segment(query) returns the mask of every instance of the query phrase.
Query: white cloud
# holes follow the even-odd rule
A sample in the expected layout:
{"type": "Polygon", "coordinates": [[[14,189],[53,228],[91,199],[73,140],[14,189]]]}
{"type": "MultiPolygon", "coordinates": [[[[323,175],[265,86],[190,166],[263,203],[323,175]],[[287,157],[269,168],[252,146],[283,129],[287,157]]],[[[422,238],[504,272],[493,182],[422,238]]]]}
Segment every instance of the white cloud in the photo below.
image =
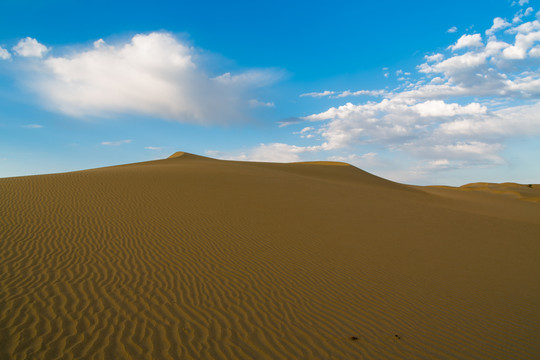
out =
{"type": "Polygon", "coordinates": [[[458,29],[456,26],[454,26],[450,28],[447,30],[447,33],[456,33],[458,29]]]}
{"type": "Polygon", "coordinates": [[[119,146],[124,144],[128,144],[132,142],[132,140],[130,139],[124,139],[126,140],[110,141],[105,141],[101,142],[101,145],[110,146],[119,146]]]}
{"type": "Polygon", "coordinates": [[[249,161],[272,162],[278,162],[282,163],[291,162],[297,162],[302,160],[299,154],[321,150],[319,146],[307,147],[284,144],[285,143],[275,143],[265,144],[263,143],[256,147],[249,150],[249,151],[238,154],[230,153],[225,153],[218,151],[207,151],[206,153],[211,156],[222,159],[232,160],[249,161]]]}
{"type": "Polygon", "coordinates": [[[184,122],[201,123],[225,123],[233,121],[240,121],[250,118],[249,109],[255,106],[271,106],[271,103],[254,102],[252,97],[258,87],[268,86],[282,77],[282,72],[274,70],[251,70],[234,74],[228,72],[218,76],[210,76],[196,62],[196,49],[177,40],[172,34],[160,32],[135,35],[130,41],[111,46],[101,39],[94,42],[93,47],[64,56],[49,56],[40,62],[40,76],[32,75],[31,85],[44,99],[46,104],[54,109],[75,117],[95,116],[108,117],[120,114],[140,114],[184,122]]]}
{"type": "Polygon", "coordinates": [[[98,49],[103,47],[107,45],[106,44],[104,40],[103,39],[99,39],[93,42],[93,44],[94,48],[98,49]]]}
{"type": "Polygon", "coordinates": [[[388,93],[387,92],[383,90],[363,90],[353,91],[347,90],[331,97],[334,98],[340,98],[352,96],[360,96],[364,95],[375,96],[383,96],[388,93]]]}
{"type": "Polygon", "coordinates": [[[526,17],[533,13],[534,11],[535,10],[531,7],[526,8],[528,9],[522,9],[517,12],[514,16],[512,23],[517,24],[522,22],[524,17],[526,17]]]}
{"type": "Polygon", "coordinates": [[[488,116],[476,117],[468,117],[441,124],[440,128],[436,132],[449,136],[470,137],[482,137],[497,138],[501,139],[516,136],[532,134],[540,134],[540,122],[537,115],[540,114],[540,103],[536,103],[531,105],[525,105],[510,107],[500,110],[494,112],[488,116]]]}
{"type": "Polygon", "coordinates": [[[333,161],[337,161],[350,163],[358,166],[363,167],[375,164],[377,160],[378,154],[374,152],[370,152],[359,155],[357,154],[349,154],[346,156],[337,155],[328,157],[328,160],[333,161]]]}
{"type": "Polygon", "coordinates": [[[292,134],[295,134],[300,135],[301,138],[310,139],[315,137],[314,131],[315,132],[316,132],[314,127],[308,127],[305,127],[301,130],[292,134]]]}
{"type": "Polygon", "coordinates": [[[26,39],[21,39],[16,46],[13,47],[13,51],[18,55],[24,57],[35,57],[42,58],[49,49],[45,45],[41,44],[35,39],[28,37],[24,38],[26,39]]]}
{"type": "Polygon", "coordinates": [[[303,120],[297,117],[288,117],[290,118],[283,119],[277,122],[279,127],[285,127],[290,125],[297,124],[303,121],[303,120]]]}
{"type": "Polygon", "coordinates": [[[327,157],[327,161],[332,161],[343,162],[348,163],[357,167],[368,171],[372,171],[377,169],[377,172],[380,172],[382,168],[390,164],[386,164],[388,159],[382,159],[377,152],[373,152],[361,152],[357,153],[350,153],[339,155],[331,155],[327,157]]]}
{"type": "Polygon", "coordinates": [[[245,72],[233,75],[229,72],[223,74],[212,79],[230,87],[234,86],[242,88],[246,87],[251,87],[255,88],[260,87],[264,87],[272,84],[283,75],[279,72],[267,70],[266,71],[254,70],[250,70],[245,72]]]}
{"type": "Polygon", "coordinates": [[[299,153],[314,151],[318,149],[318,147],[306,147],[291,145],[280,143],[272,143],[270,144],[262,144],[256,148],[249,154],[247,159],[254,161],[286,162],[291,162],[300,161],[299,153]]]}
{"type": "Polygon", "coordinates": [[[371,102],[362,105],[346,104],[337,108],[333,107],[323,113],[313,114],[304,118],[309,121],[315,122],[331,120],[321,127],[321,134],[325,141],[321,144],[321,148],[327,150],[343,148],[357,144],[377,143],[396,144],[410,139],[422,140],[431,133],[441,124],[452,121],[456,118],[482,116],[487,114],[487,108],[477,103],[471,103],[464,106],[454,103],[448,104],[441,100],[429,100],[421,103],[415,100],[402,98],[386,99],[380,102],[371,102]]]}
{"type": "Polygon", "coordinates": [[[452,74],[465,68],[473,68],[478,66],[484,64],[486,60],[486,56],[483,54],[467,53],[459,56],[455,56],[445,60],[433,66],[436,72],[445,73],[447,76],[452,74]]]}
{"type": "Polygon", "coordinates": [[[486,35],[490,36],[494,34],[498,31],[507,28],[511,26],[511,24],[506,21],[506,20],[499,17],[498,17],[493,20],[493,25],[490,29],[486,30],[486,35]]]}
{"type": "Polygon", "coordinates": [[[475,34],[471,35],[465,35],[461,36],[455,44],[449,47],[451,49],[454,51],[459,49],[468,48],[473,48],[482,47],[483,45],[482,38],[480,34],[475,34]]]}
{"type": "Polygon", "coordinates": [[[145,147],[143,148],[147,150],[157,151],[162,150],[162,147],[149,146],[147,146],[145,147]]]}
{"type": "Polygon", "coordinates": [[[0,59],[5,60],[7,60],[11,58],[11,55],[8,50],[0,46],[0,59]]]}
{"type": "Polygon", "coordinates": [[[520,34],[525,34],[539,30],[540,30],[540,21],[536,20],[528,22],[527,22],[517,26],[511,28],[505,31],[505,33],[511,34],[522,33],[520,34]]]}
{"type": "Polygon", "coordinates": [[[312,140],[321,151],[342,151],[373,146],[420,161],[407,170],[418,179],[429,171],[444,171],[472,166],[490,166],[503,164],[506,160],[500,155],[507,140],[527,136],[540,136],[540,64],[526,59],[540,56],[540,21],[536,20],[513,26],[500,18],[494,20],[492,28],[486,32],[490,37],[484,44],[479,34],[462,37],[444,53],[425,56],[426,62],[418,66],[419,78],[383,95],[384,99],[356,104],[351,102],[303,117],[312,124],[306,133],[319,135],[312,140]],[[497,40],[497,30],[507,29],[504,34],[506,41],[497,40]],[[462,54],[452,53],[459,48],[467,50],[462,54]]]}
{"type": "Polygon", "coordinates": [[[471,115],[484,114],[487,112],[487,108],[477,103],[472,103],[465,106],[461,106],[455,103],[448,104],[441,100],[430,100],[425,102],[417,104],[411,107],[415,111],[422,117],[447,117],[459,115],[471,115]]]}
{"type": "Polygon", "coordinates": [[[491,144],[479,141],[464,142],[459,141],[454,143],[446,145],[442,145],[438,144],[427,149],[435,157],[442,155],[446,157],[460,159],[466,159],[470,162],[495,163],[496,164],[504,162],[500,156],[496,154],[504,147],[500,144],[491,144]]]}
{"type": "Polygon", "coordinates": [[[27,125],[23,125],[24,128],[37,129],[45,127],[43,125],[35,124],[29,124],[27,125]]]}
{"type": "Polygon", "coordinates": [[[429,165],[433,168],[444,168],[448,167],[450,163],[449,163],[448,159],[436,159],[438,160],[433,160],[429,162],[429,165]]]}
{"type": "Polygon", "coordinates": [[[527,57],[527,53],[531,48],[533,44],[540,41],[540,31],[536,31],[534,32],[530,32],[525,34],[521,33],[517,33],[515,40],[515,44],[504,49],[503,52],[503,56],[507,59],[524,59],[527,57]]]}
{"type": "Polygon", "coordinates": [[[335,92],[334,91],[330,91],[326,90],[322,92],[313,92],[301,94],[300,97],[312,97],[317,98],[329,96],[335,94],[335,92]]]}
{"type": "Polygon", "coordinates": [[[534,57],[540,57],[540,45],[538,45],[534,47],[529,51],[529,56],[534,57]]]}
{"type": "MultiPolygon", "coordinates": [[[[456,87],[461,85],[469,87],[478,85],[480,80],[476,74],[481,74],[484,67],[487,61],[487,54],[484,53],[468,52],[464,54],[451,57],[439,63],[433,64],[424,63],[419,66],[419,72],[427,74],[442,74],[449,84],[451,83],[455,86],[451,87],[453,91],[457,90],[456,87]]],[[[432,87],[431,90],[435,90],[439,91],[443,90],[444,84],[437,87],[432,87]]],[[[431,89],[427,85],[422,89],[426,90],[431,89]]]]}
{"type": "Polygon", "coordinates": [[[444,55],[439,53],[431,55],[426,55],[425,58],[427,62],[439,62],[443,60],[444,59],[444,55]]]}

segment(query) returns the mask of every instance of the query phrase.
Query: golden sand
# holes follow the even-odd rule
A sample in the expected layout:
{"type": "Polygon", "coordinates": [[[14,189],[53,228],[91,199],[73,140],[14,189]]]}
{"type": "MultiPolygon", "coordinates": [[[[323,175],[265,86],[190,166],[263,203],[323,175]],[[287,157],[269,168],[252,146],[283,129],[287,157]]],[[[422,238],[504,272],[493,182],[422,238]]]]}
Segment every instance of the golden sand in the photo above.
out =
{"type": "Polygon", "coordinates": [[[539,185],[484,185],[455,188],[407,186],[384,180],[351,166],[327,166],[324,162],[285,164],[221,161],[178,152],[169,159],[61,174],[0,179],[0,359],[531,359],[540,357],[540,203],[521,199],[539,197],[539,185]]]}

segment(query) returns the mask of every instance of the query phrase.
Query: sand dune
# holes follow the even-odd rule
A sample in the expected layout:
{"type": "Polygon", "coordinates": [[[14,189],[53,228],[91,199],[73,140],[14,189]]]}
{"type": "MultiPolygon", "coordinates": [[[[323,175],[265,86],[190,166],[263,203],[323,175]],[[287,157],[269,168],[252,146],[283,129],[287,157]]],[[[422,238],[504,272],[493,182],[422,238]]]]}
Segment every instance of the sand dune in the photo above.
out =
{"type": "Polygon", "coordinates": [[[506,183],[497,184],[495,183],[473,183],[471,184],[464,185],[460,188],[464,190],[478,191],[482,191],[491,193],[512,196],[524,200],[536,202],[540,202],[540,184],[528,184],[506,183]]]}
{"type": "Polygon", "coordinates": [[[387,181],[346,164],[320,163],[281,164],[222,161],[179,152],[168,159],[61,174],[0,179],[0,359],[531,359],[540,357],[540,203],[502,194],[501,189],[527,194],[540,188],[514,185],[493,190],[492,185],[470,186],[461,189],[408,186],[387,181]]]}

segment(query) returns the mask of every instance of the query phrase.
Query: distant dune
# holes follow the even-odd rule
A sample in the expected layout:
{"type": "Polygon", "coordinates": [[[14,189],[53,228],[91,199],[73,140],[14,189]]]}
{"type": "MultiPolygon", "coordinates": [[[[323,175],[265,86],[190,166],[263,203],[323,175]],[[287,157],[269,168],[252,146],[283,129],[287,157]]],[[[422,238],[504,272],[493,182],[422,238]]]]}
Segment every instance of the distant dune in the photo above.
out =
{"type": "Polygon", "coordinates": [[[471,184],[460,188],[408,186],[385,180],[344,163],[260,163],[216,160],[186,153],[176,153],[168,159],[60,174],[0,179],[0,359],[540,359],[540,184],[471,184]]]}
{"type": "Polygon", "coordinates": [[[524,200],[531,201],[540,203],[540,184],[528,184],[504,183],[500,184],[488,183],[474,183],[472,184],[468,184],[461,187],[464,190],[483,191],[492,193],[512,196],[524,200]]]}

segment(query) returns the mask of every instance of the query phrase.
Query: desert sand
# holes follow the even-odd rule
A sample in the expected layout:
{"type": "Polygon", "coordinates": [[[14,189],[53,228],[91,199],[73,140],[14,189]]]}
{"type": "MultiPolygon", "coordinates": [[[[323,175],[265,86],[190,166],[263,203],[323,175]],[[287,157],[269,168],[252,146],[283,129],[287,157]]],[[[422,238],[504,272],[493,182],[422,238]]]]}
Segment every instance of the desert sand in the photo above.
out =
{"type": "Polygon", "coordinates": [[[473,184],[459,188],[407,186],[382,179],[347,164],[327,162],[279,164],[217,160],[179,152],[168,159],[67,173],[0,179],[0,359],[539,359],[540,351],[540,184],[473,184]]]}

